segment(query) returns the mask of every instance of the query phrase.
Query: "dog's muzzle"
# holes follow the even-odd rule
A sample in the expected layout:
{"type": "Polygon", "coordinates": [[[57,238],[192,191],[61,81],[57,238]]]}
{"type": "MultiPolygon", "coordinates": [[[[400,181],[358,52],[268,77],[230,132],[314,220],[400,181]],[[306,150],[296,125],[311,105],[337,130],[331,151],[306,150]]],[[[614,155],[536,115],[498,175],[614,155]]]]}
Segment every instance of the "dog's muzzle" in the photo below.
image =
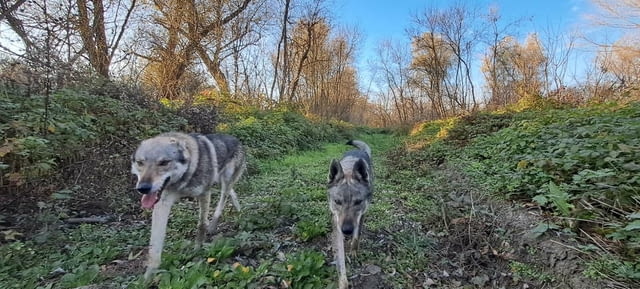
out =
{"type": "Polygon", "coordinates": [[[153,187],[152,183],[142,183],[138,184],[136,190],[143,195],[141,199],[141,206],[146,209],[152,209],[156,203],[160,200],[161,195],[165,187],[168,183],[171,177],[167,177],[164,181],[160,188],[156,192],[152,191],[153,187]]]}
{"type": "Polygon", "coordinates": [[[136,189],[139,193],[143,194],[147,194],[151,192],[152,186],[152,184],[150,183],[141,183],[136,189]]]}
{"type": "Polygon", "coordinates": [[[349,222],[344,222],[341,227],[341,231],[342,231],[344,235],[352,235],[354,231],[354,227],[353,223],[349,222]]]}

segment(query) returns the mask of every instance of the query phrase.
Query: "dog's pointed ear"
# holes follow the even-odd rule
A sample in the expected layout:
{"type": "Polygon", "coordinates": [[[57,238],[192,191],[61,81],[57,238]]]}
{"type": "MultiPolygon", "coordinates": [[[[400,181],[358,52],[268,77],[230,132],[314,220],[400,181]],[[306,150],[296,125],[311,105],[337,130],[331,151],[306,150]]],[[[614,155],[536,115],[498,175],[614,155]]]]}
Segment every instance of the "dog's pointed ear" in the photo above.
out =
{"type": "Polygon", "coordinates": [[[354,165],[353,172],[354,178],[355,178],[362,183],[367,184],[369,183],[369,174],[367,169],[367,165],[363,159],[359,159],[354,165]]]}
{"type": "Polygon", "coordinates": [[[344,175],[342,167],[340,163],[340,162],[335,159],[333,159],[331,164],[330,167],[328,181],[329,185],[336,183],[338,181],[344,177],[344,175]]]}

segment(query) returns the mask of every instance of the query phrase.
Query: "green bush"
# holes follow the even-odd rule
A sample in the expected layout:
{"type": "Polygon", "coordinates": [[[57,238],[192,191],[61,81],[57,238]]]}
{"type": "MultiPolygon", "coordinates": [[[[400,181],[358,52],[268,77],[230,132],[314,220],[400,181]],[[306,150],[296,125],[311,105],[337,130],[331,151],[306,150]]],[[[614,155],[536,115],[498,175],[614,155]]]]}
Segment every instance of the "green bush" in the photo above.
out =
{"type": "Polygon", "coordinates": [[[92,146],[98,143],[116,140],[138,140],[164,131],[180,129],[186,125],[186,120],[171,115],[168,110],[155,111],[144,109],[135,104],[106,97],[91,95],[81,91],[62,90],[54,93],[48,98],[38,95],[27,97],[9,92],[0,94],[0,168],[2,175],[7,176],[3,180],[17,185],[33,179],[44,177],[52,173],[61,162],[83,152],[90,151],[92,146]]]}
{"type": "Polygon", "coordinates": [[[309,120],[299,113],[285,108],[280,108],[268,111],[256,111],[241,119],[219,125],[219,130],[236,136],[247,146],[251,155],[258,158],[268,158],[279,157],[295,151],[318,149],[323,142],[340,140],[350,138],[354,132],[353,128],[344,123],[332,122],[328,123],[309,120]]]}
{"type": "MultiPolygon", "coordinates": [[[[638,195],[640,183],[640,103],[621,105],[610,103],[581,108],[557,109],[551,106],[503,114],[482,113],[460,118],[423,124],[413,134],[408,147],[418,148],[411,153],[399,153],[400,166],[410,166],[418,169],[439,164],[442,159],[458,165],[490,192],[496,195],[535,201],[544,209],[554,214],[584,220],[595,220],[595,223],[583,224],[590,226],[600,223],[608,226],[597,226],[592,230],[620,243],[622,259],[638,260],[640,253],[640,224],[638,195]]],[[[617,274],[621,278],[628,278],[639,272],[617,274]]],[[[638,261],[630,263],[629,268],[640,268],[638,261]]]]}

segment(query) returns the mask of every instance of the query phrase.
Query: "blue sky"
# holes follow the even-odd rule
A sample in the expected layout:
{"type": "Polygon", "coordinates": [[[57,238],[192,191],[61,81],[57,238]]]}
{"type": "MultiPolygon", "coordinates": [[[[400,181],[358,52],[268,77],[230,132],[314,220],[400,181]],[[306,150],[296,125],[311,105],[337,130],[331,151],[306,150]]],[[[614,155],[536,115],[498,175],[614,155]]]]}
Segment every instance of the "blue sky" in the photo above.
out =
{"type": "MultiPolygon", "coordinates": [[[[335,0],[333,10],[337,25],[356,26],[362,35],[357,65],[361,74],[366,74],[366,65],[368,60],[375,57],[376,48],[383,40],[408,41],[406,29],[412,25],[412,16],[430,7],[444,7],[456,3],[456,1],[442,0],[423,1],[413,0],[379,1],[355,0],[335,0]]],[[[488,11],[488,7],[497,7],[500,13],[502,24],[511,23],[516,20],[521,19],[517,27],[511,29],[515,36],[521,39],[531,32],[537,31],[541,32],[550,29],[559,33],[566,33],[576,29],[585,29],[587,22],[585,15],[592,13],[593,7],[590,0],[532,0],[528,1],[510,0],[482,0],[478,1],[469,0],[461,2],[469,6],[476,6],[482,11],[488,11]]]]}

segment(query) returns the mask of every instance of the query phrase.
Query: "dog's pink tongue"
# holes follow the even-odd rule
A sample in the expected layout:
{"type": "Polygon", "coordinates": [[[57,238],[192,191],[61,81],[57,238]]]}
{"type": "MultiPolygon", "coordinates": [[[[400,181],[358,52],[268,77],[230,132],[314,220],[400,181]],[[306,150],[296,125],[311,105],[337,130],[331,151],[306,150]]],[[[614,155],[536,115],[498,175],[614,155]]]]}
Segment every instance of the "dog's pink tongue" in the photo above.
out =
{"type": "Polygon", "coordinates": [[[141,206],[146,209],[152,209],[154,206],[157,200],[157,193],[149,193],[143,195],[141,201],[141,206]]]}

